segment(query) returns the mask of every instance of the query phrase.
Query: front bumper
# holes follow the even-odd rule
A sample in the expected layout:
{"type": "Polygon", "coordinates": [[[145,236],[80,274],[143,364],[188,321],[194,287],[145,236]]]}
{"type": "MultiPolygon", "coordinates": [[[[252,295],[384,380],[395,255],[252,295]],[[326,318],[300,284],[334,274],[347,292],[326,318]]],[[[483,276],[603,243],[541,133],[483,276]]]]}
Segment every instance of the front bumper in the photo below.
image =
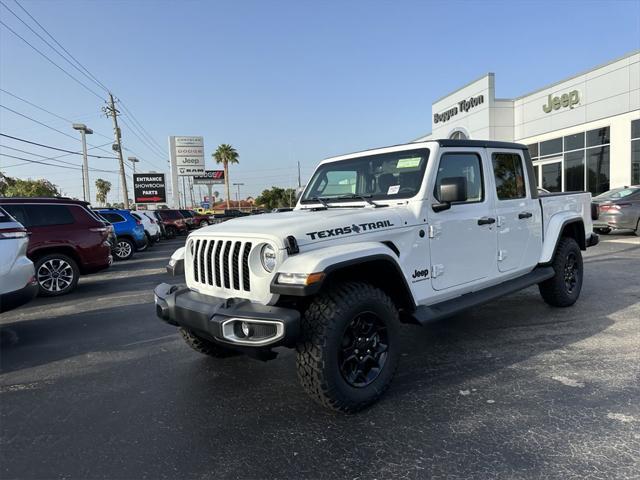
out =
{"type": "Polygon", "coordinates": [[[157,286],[154,291],[155,296],[156,314],[163,320],[171,325],[180,326],[193,331],[197,334],[212,341],[240,347],[259,347],[294,346],[300,331],[300,313],[293,309],[255,304],[247,300],[231,299],[223,299],[198,293],[187,288],[164,283],[157,286]],[[248,336],[242,330],[242,324],[247,325],[248,336]]]}

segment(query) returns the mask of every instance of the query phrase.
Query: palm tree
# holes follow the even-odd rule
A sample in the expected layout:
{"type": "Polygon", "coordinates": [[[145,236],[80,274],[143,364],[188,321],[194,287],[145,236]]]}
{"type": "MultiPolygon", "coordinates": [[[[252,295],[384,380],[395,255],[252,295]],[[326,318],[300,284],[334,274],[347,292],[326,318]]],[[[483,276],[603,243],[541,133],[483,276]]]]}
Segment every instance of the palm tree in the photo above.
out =
{"type": "Polygon", "coordinates": [[[239,156],[236,150],[230,144],[221,144],[212,155],[213,159],[219,164],[222,164],[224,169],[224,174],[226,194],[227,209],[230,209],[230,194],[228,170],[229,164],[235,164],[239,163],[239,156]]]}
{"type": "Polygon", "coordinates": [[[107,196],[111,189],[112,184],[108,181],[101,179],[97,179],[95,183],[97,189],[96,198],[97,202],[103,206],[106,204],[107,196]]]}

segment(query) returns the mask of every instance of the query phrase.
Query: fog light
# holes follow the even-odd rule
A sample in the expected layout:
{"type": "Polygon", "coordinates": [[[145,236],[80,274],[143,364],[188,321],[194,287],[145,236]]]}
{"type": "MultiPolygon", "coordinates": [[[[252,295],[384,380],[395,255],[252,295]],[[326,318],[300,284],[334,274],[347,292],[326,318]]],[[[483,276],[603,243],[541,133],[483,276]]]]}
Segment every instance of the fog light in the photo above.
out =
{"type": "Polygon", "coordinates": [[[252,330],[250,325],[246,322],[242,322],[241,324],[241,328],[242,332],[245,337],[250,337],[252,333],[252,330]]]}

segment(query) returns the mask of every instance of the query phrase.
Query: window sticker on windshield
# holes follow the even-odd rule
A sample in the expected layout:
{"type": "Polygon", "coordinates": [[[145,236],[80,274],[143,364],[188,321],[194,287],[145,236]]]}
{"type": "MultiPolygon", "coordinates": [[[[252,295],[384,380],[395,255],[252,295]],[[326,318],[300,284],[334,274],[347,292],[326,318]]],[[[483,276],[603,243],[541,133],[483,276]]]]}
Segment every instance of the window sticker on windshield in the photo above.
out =
{"type": "Polygon", "coordinates": [[[402,158],[397,161],[396,169],[405,168],[415,168],[419,167],[421,159],[421,157],[413,157],[411,158],[402,158]]]}
{"type": "Polygon", "coordinates": [[[387,195],[391,195],[399,193],[400,185],[393,185],[388,188],[388,190],[387,195]]]}

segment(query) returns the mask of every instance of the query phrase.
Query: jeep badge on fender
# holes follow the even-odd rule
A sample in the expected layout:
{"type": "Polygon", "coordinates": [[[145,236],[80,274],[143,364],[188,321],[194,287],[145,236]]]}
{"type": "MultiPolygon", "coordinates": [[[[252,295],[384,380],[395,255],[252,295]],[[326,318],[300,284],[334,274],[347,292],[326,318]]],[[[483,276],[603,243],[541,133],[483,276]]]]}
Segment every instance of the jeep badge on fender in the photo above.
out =
{"type": "MultiPolygon", "coordinates": [[[[320,405],[343,412],[357,412],[378,400],[389,387],[399,362],[401,348],[400,329],[403,322],[426,324],[536,284],[545,303],[557,307],[569,307],[579,300],[583,279],[582,251],[599,241],[592,232],[591,193],[551,194],[538,198],[533,168],[526,145],[502,142],[446,139],[420,142],[366,151],[324,160],[317,167],[293,211],[237,218],[190,232],[185,245],[172,255],[168,272],[184,272],[186,285],[159,284],[154,291],[156,313],[162,320],[177,327],[186,343],[198,352],[217,358],[242,353],[265,360],[274,359],[280,348],[295,348],[300,386],[320,405]]],[[[577,97],[570,95],[550,100],[550,105],[575,105],[577,97]]]]}

